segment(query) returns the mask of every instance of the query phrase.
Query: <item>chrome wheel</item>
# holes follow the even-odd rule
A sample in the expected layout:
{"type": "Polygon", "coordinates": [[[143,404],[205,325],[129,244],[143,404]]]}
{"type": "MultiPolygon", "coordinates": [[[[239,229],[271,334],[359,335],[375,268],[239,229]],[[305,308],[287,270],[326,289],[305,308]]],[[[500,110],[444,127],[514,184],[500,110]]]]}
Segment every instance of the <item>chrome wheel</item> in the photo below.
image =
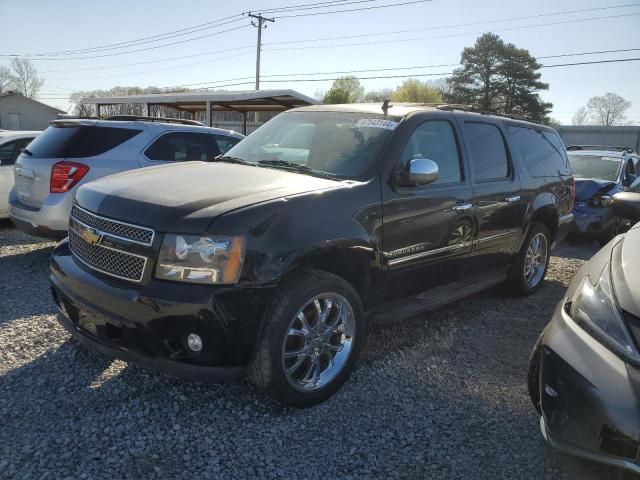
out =
{"type": "Polygon", "coordinates": [[[547,237],[542,233],[537,233],[531,240],[527,248],[524,264],[524,274],[527,285],[532,288],[538,285],[544,275],[547,261],[547,237]]]}
{"type": "Polygon", "coordinates": [[[332,382],[343,369],[350,355],[355,337],[356,324],[353,308],[343,296],[333,293],[325,293],[316,296],[300,309],[289,325],[282,347],[282,367],[288,383],[294,388],[301,391],[317,390],[332,382]]]}

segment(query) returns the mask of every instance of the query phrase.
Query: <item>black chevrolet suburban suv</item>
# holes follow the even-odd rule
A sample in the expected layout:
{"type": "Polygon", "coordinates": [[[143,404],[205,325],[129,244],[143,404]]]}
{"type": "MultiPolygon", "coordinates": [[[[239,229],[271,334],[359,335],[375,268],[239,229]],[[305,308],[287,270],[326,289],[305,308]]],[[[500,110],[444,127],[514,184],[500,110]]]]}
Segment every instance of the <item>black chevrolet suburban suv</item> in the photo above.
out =
{"type": "Polygon", "coordinates": [[[51,260],[52,292],[60,311],[59,320],[80,342],[113,357],[200,380],[222,381],[244,375],[285,403],[304,407],[327,399],[345,382],[356,362],[368,322],[404,319],[501,283],[517,294],[530,294],[540,287],[548,267],[550,247],[568,230],[574,198],[573,177],[563,144],[554,129],[509,118],[443,107],[385,104],[314,106],[291,110],[277,116],[214,162],[188,162],[125,172],[89,183],[78,189],[70,220],[69,237],[57,246],[51,260]]]}

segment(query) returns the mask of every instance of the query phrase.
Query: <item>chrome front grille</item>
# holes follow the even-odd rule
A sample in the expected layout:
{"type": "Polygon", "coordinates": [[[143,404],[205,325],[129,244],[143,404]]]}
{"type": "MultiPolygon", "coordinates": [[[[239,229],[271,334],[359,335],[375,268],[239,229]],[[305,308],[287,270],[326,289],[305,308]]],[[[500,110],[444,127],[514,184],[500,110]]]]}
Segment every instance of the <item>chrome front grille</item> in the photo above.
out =
{"type": "Polygon", "coordinates": [[[92,245],[86,242],[82,236],[72,229],[69,229],[69,243],[72,253],[81,261],[89,267],[102,273],[118,278],[131,281],[138,282],[142,280],[147,259],[145,257],[125,252],[108,247],[97,245],[92,245]]]}
{"type": "Polygon", "coordinates": [[[74,205],[72,210],[69,227],[69,243],[71,251],[78,260],[92,269],[113,277],[134,282],[141,282],[144,275],[148,257],[128,250],[138,250],[142,248],[133,244],[151,245],[155,231],[144,227],[140,227],[101,217],[74,205]]]}
{"type": "Polygon", "coordinates": [[[112,236],[145,245],[151,245],[154,237],[154,230],[149,228],[134,225],[123,222],[102,217],[87,211],[75,205],[72,208],[71,217],[90,227],[94,228],[112,236]]]}

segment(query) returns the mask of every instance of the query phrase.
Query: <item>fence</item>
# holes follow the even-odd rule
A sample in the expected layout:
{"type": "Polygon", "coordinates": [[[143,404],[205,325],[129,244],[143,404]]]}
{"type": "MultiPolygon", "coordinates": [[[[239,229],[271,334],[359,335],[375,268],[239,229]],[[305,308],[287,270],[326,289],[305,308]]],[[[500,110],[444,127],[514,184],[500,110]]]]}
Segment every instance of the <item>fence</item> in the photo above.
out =
{"type": "Polygon", "coordinates": [[[640,126],[614,126],[610,127],[596,126],[563,126],[555,127],[566,146],[573,145],[595,145],[618,146],[633,148],[636,152],[640,151],[640,126]]]}

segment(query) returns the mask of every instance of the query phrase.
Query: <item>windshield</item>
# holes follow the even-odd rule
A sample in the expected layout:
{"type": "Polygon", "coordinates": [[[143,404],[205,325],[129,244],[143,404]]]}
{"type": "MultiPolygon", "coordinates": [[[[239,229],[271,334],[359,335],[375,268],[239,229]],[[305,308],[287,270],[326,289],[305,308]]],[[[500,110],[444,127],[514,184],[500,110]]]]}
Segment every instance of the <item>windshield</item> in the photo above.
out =
{"type": "Polygon", "coordinates": [[[344,178],[359,178],[371,167],[386,141],[391,135],[398,123],[375,114],[336,112],[303,112],[282,113],[268,122],[226,153],[227,158],[275,168],[290,168],[304,173],[328,175],[344,178]]]}
{"type": "Polygon", "coordinates": [[[613,181],[617,181],[621,160],[620,158],[603,156],[579,155],[568,155],[576,178],[599,179],[613,181]]]}

